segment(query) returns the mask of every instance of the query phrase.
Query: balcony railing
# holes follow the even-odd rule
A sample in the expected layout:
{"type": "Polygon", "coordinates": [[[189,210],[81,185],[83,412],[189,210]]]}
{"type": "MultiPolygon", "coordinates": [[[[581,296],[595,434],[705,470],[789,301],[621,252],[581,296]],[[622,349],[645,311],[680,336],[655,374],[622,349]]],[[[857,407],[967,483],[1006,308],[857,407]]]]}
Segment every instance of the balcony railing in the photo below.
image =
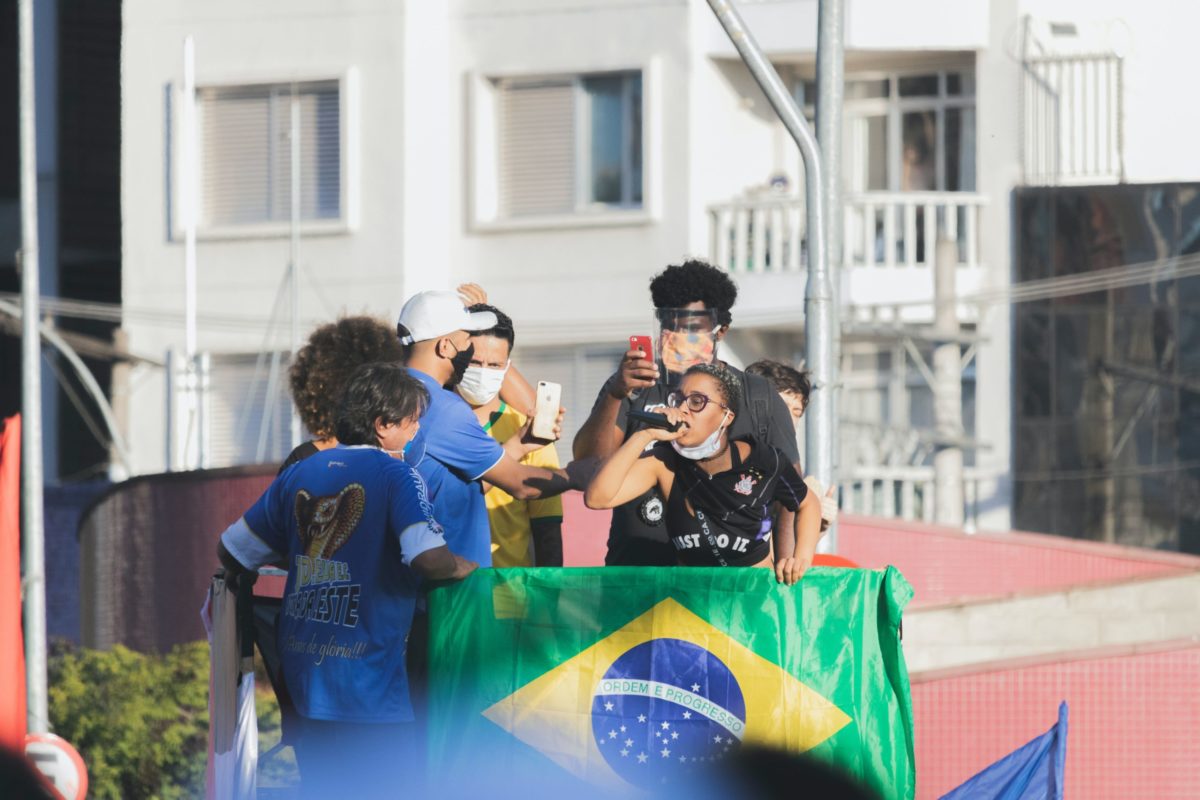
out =
{"type": "MultiPolygon", "coordinates": [[[[845,200],[843,227],[843,265],[849,267],[932,267],[935,243],[940,232],[958,243],[959,267],[978,267],[981,263],[979,237],[980,210],[987,199],[981,194],[957,192],[874,192],[847,196],[845,200]]],[[[805,199],[796,196],[764,194],[710,207],[710,254],[715,262],[736,273],[770,273],[795,272],[806,268],[807,258],[805,199]]]]}
{"type": "MultiPolygon", "coordinates": [[[[841,483],[840,506],[849,513],[863,514],[930,523],[934,523],[934,502],[935,480],[933,466],[856,466],[847,469],[841,483]]],[[[979,511],[980,484],[998,478],[995,472],[967,466],[963,471],[964,505],[964,529],[971,533],[977,530],[979,511]]]]}

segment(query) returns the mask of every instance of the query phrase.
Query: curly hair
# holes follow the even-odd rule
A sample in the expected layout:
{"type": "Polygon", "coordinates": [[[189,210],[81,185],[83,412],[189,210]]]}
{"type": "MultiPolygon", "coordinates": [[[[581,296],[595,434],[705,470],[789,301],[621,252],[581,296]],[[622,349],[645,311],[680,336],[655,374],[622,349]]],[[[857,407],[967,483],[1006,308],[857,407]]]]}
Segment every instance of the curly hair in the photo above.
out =
{"type": "Polygon", "coordinates": [[[363,364],[378,362],[401,362],[403,351],[390,324],[371,316],[351,316],[321,326],[315,330],[297,354],[289,370],[289,378],[292,398],[306,430],[315,438],[325,439],[335,436],[337,410],[346,386],[356,369],[363,364]]]}
{"type": "Polygon", "coordinates": [[[711,377],[718,383],[724,404],[735,416],[739,413],[743,395],[741,382],[735,374],[722,364],[718,363],[703,363],[694,365],[687,370],[683,375],[701,374],[711,377]]]}
{"type": "Polygon", "coordinates": [[[745,372],[766,378],[776,392],[795,394],[801,398],[806,407],[808,403],[812,389],[811,374],[808,370],[798,370],[781,362],[763,359],[746,367],[745,372]]]}
{"type": "Polygon", "coordinates": [[[650,283],[652,302],[656,309],[681,308],[697,301],[703,302],[706,308],[717,311],[717,324],[727,327],[732,321],[731,310],[737,299],[737,287],[727,273],[719,268],[701,260],[688,260],[678,265],[671,265],[653,277],[650,283]]]}
{"type": "Polygon", "coordinates": [[[338,407],[335,430],[339,442],[349,445],[378,445],[378,439],[375,430],[375,421],[380,420],[385,424],[395,424],[422,415],[428,407],[430,399],[429,392],[419,380],[408,373],[404,367],[394,362],[360,364],[351,375],[338,407]]]}

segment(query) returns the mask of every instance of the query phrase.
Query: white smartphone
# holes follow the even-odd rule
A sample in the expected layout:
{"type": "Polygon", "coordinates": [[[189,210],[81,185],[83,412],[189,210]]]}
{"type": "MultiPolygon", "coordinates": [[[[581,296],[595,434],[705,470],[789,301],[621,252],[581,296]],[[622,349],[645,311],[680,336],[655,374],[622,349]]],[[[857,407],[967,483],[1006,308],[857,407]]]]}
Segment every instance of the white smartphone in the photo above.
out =
{"type": "Polygon", "coordinates": [[[539,381],[536,388],[536,402],[535,413],[531,431],[534,437],[547,440],[555,440],[557,437],[554,430],[561,404],[561,397],[562,389],[561,385],[553,382],[539,381]]]}

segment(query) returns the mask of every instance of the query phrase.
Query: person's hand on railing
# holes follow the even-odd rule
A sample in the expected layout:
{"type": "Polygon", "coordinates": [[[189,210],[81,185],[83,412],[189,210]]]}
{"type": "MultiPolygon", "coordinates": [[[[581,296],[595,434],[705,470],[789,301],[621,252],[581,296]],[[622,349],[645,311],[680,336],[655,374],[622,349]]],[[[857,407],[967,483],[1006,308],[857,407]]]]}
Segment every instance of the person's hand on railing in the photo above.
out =
{"type": "Polygon", "coordinates": [[[811,565],[811,559],[786,556],[776,560],[774,568],[777,581],[789,586],[793,585],[800,580],[811,565]]]}

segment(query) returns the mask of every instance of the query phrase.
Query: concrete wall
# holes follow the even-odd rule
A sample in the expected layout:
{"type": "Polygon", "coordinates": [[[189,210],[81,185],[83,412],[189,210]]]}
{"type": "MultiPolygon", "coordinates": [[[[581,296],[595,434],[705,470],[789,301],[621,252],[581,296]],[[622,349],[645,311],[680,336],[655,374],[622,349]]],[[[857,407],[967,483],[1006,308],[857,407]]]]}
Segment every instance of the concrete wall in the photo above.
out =
{"type": "Polygon", "coordinates": [[[917,608],[905,616],[904,653],[910,672],[936,670],[1000,660],[1052,655],[1092,648],[1141,644],[1200,636],[1200,571],[1180,575],[1137,579],[1124,582],[993,601],[977,601],[930,608],[917,608]]]}

